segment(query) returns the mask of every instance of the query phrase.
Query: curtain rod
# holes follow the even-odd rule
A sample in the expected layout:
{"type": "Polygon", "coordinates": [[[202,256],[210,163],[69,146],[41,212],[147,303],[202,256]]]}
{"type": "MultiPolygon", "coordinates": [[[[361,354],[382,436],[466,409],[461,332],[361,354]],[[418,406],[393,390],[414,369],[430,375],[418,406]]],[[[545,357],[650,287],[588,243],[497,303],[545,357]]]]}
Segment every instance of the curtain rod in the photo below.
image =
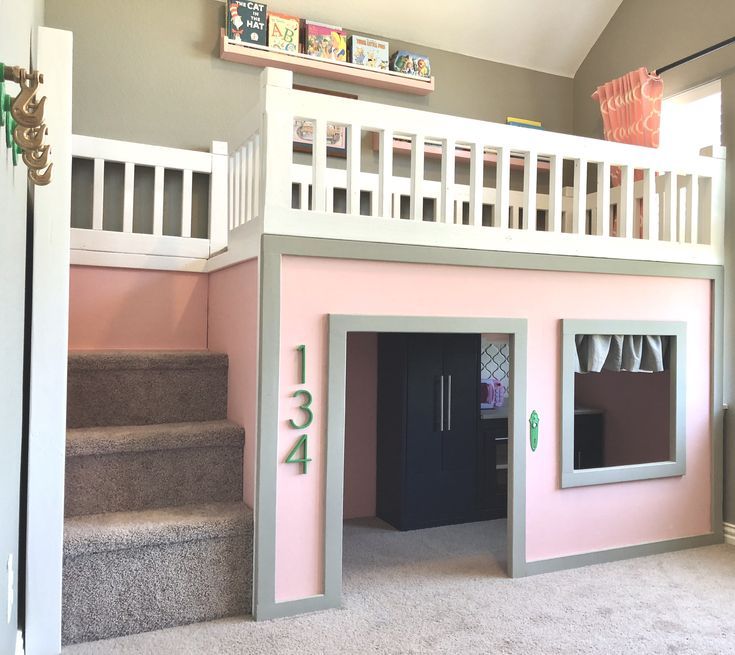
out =
{"type": "Polygon", "coordinates": [[[674,62],[653,71],[653,75],[660,75],[665,72],[686,63],[708,54],[735,42],[735,35],[725,40],[674,62]]]}

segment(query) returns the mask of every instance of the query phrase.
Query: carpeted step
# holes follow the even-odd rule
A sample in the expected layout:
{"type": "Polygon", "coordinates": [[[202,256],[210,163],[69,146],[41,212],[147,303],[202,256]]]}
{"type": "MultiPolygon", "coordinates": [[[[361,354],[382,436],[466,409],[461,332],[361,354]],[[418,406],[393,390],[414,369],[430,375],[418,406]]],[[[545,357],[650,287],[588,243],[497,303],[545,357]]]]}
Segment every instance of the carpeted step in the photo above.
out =
{"type": "Polygon", "coordinates": [[[68,644],[130,634],[190,623],[249,613],[251,608],[252,570],[252,513],[243,503],[214,503],[210,504],[132,512],[111,513],[70,518],[65,520],[63,584],[63,643],[68,644]]]}
{"type": "Polygon", "coordinates": [[[227,355],[205,351],[76,351],[69,354],[68,381],[67,426],[71,428],[97,426],[155,424],[159,423],[214,420],[226,418],[227,404],[227,355]]]}
{"type": "Polygon", "coordinates": [[[214,421],[132,426],[74,428],[67,430],[65,492],[65,514],[71,516],[108,512],[131,511],[196,503],[236,501],[242,499],[243,455],[244,432],[241,428],[225,420],[214,421]]]}

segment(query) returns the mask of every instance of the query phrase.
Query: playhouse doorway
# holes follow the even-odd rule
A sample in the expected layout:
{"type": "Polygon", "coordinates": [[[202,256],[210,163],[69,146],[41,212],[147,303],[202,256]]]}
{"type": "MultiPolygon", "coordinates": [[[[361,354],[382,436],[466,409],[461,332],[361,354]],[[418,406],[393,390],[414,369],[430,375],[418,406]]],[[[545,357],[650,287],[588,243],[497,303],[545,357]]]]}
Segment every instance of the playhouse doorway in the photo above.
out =
{"type": "Polygon", "coordinates": [[[470,319],[466,328],[462,319],[395,319],[383,317],[330,317],[330,428],[336,427],[337,415],[332,410],[338,395],[333,388],[335,329],[344,330],[343,410],[343,501],[341,515],[343,567],[345,592],[349,597],[368,567],[373,575],[390,575],[391,566],[409,562],[419,566],[423,556],[448,562],[468,557],[481,564],[478,573],[492,577],[521,574],[525,562],[523,449],[513,445],[525,441],[522,418],[525,408],[525,321],[470,319]],[[353,318],[362,329],[347,329],[353,318]]]}

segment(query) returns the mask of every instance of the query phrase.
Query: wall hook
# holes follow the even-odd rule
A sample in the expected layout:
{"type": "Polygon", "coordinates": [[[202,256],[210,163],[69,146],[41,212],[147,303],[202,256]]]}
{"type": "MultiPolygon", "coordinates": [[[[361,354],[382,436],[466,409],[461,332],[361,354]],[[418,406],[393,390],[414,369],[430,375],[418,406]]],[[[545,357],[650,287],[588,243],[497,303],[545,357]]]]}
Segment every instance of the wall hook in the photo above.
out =
{"type": "Polygon", "coordinates": [[[43,81],[43,75],[37,71],[28,72],[24,69],[16,66],[6,66],[0,61],[0,126],[4,126],[6,146],[11,151],[13,165],[17,166],[19,154],[28,169],[27,174],[30,181],[39,186],[50,184],[53,167],[49,162],[50,146],[42,144],[48,131],[44,123],[45,97],[38,100],[36,94],[39,86],[43,81]],[[5,89],[4,81],[11,81],[20,85],[21,91],[14,100],[5,89]]]}
{"type": "Polygon", "coordinates": [[[28,174],[29,179],[37,186],[45,186],[49,184],[51,180],[51,176],[53,167],[53,163],[51,163],[46,170],[42,173],[32,169],[29,169],[28,174]]]}
{"type": "Polygon", "coordinates": [[[45,168],[48,164],[50,145],[45,145],[37,150],[23,152],[22,157],[23,161],[29,169],[38,170],[45,168]]]}
{"type": "Polygon", "coordinates": [[[37,127],[30,127],[16,126],[13,135],[16,142],[23,150],[37,150],[41,148],[43,144],[43,137],[49,133],[44,123],[43,124],[37,127]]]}
{"type": "Polygon", "coordinates": [[[21,87],[21,91],[12,103],[11,108],[11,114],[18,124],[27,127],[39,127],[43,122],[46,97],[36,100],[36,94],[39,85],[43,80],[43,76],[37,70],[30,73],[24,73],[23,78],[19,83],[21,87]]]}

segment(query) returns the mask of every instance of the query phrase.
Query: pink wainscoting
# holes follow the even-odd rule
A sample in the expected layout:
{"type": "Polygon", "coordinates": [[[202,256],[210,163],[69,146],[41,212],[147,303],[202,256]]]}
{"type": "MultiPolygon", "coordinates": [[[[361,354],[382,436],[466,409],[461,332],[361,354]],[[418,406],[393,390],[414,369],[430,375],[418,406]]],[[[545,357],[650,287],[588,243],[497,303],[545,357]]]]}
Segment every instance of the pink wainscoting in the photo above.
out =
{"type": "Polygon", "coordinates": [[[282,270],[281,381],[278,455],[282,463],[295,440],[295,431],[288,428],[287,420],[297,415],[299,400],[289,397],[299,386],[295,346],[307,343],[309,357],[307,386],[314,395],[314,421],[309,430],[310,474],[301,476],[297,465],[278,465],[276,560],[276,599],[282,601],[306,597],[323,592],[324,448],[326,418],[327,314],[348,314],[513,317],[528,318],[528,412],[535,408],[541,416],[539,447],[532,453],[527,443],[527,502],[526,555],[531,561],[710,532],[710,421],[709,417],[710,289],[709,281],[533,271],[522,271],[293,257],[284,257],[282,270]],[[568,489],[559,488],[560,326],[561,318],[604,319],[684,320],[688,323],[687,383],[687,474],[682,477],[568,489]]]}
{"type": "Polygon", "coordinates": [[[376,511],[377,424],[377,335],[373,333],[350,333],[348,337],[347,349],[345,442],[344,485],[344,518],[373,517],[376,511]]]}
{"type": "Polygon", "coordinates": [[[254,504],[256,425],[258,336],[258,259],[253,259],[210,274],[209,287],[209,331],[208,346],[211,351],[228,353],[229,360],[228,395],[228,418],[245,428],[244,479],[244,500],[251,508],[254,504]]]}
{"type": "Polygon", "coordinates": [[[207,348],[207,303],[208,283],[207,274],[181,272],[81,266],[70,266],[69,348],[88,350],[101,349],[186,350],[207,348]]]}

